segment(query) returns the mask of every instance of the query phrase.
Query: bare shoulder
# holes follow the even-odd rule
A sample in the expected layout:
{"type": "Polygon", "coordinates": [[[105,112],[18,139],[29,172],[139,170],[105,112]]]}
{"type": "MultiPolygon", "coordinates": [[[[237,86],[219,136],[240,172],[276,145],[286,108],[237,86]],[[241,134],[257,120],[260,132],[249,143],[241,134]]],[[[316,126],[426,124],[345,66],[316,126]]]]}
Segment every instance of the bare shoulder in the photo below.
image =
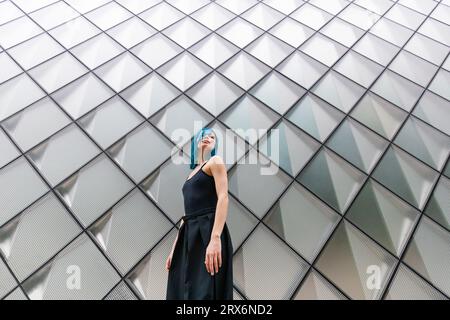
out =
{"type": "Polygon", "coordinates": [[[224,170],[225,170],[226,173],[226,170],[222,157],[218,155],[215,155],[211,157],[206,166],[205,164],[205,170],[208,174],[212,175],[215,173],[219,173],[224,170]]]}
{"type": "Polygon", "coordinates": [[[210,158],[210,159],[213,164],[219,165],[224,164],[222,157],[219,155],[215,155],[210,158]]]}

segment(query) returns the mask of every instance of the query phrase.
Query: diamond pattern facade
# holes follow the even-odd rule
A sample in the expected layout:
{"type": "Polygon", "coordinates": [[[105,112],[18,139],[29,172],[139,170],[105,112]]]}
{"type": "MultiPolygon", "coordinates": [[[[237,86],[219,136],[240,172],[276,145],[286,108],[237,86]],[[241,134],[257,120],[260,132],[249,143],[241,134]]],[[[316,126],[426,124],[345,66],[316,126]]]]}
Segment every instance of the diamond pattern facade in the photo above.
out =
{"type": "Polygon", "coordinates": [[[173,163],[188,159],[190,138],[198,129],[195,122],[224,134],[220,153],[227,161],[230,200],[228,222],[234,246],[234,299],[450,299],[450,291],[450,61],[450,0],[199,0],[0,0],[0,299],[165,299],[167,275],[164,265],[183,213],[181,189],[189,167],[173,163]],[[82,289],[69,289],[68,276],[80,269],[82,289]],[[277,155],[268,148],[273,132],[279,133],[277,155]],[[247,136],[245,130],[269,130],[270,135],[247,136]],[[269,166],[278,170],[270,176],[260,173],[269,166]],[[176,136],[179,129],[189,132],[189,138],[176,136]],[[237,145],[236,150],[225,149],[226,144],[237,145]]]}

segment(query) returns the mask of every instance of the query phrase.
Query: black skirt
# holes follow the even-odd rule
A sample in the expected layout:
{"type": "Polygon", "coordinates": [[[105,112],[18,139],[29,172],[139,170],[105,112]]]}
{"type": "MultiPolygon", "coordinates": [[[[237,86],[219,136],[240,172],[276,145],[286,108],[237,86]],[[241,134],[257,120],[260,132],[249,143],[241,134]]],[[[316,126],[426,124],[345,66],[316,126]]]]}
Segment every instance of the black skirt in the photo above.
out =
{"type": "Polygon", "coordinates": [[[214,223],[215,211],[208,210],[205,212],[200,212],[183,216],[184,223],[179,230],[178,238],[174,250],[168,277],[166,297],[167,300],[233,300],[233,276],[232,263],[233,247],[226,221],[221,236],[221,247],[222,265],[219,269],[218,273],[211,274],[207,272],[205,262],[206,249],[209,243],[212,230],[214,223]]]}

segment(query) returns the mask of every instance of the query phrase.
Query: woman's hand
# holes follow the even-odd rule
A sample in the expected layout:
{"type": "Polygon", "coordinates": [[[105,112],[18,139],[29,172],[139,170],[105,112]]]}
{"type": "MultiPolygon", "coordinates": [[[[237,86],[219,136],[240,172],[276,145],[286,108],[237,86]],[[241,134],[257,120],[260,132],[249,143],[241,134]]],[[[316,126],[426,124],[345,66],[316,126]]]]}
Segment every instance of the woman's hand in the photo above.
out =
{"type": "Polygon", "coordinates": [[[222,264],[221,249],[221,241],[220,237],[213,237],[210,241],[208,246],[206,250],[205,263],[208,274],[210,272],[213,277],[214,273],[217,273],[222,264]]]}

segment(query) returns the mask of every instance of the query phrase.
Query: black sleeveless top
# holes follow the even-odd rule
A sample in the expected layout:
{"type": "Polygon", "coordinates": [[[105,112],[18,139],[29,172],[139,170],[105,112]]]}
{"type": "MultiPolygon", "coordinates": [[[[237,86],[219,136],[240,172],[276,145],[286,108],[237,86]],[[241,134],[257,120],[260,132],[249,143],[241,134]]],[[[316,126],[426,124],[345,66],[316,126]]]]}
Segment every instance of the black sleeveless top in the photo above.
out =
{"type": "Polygon", "coordinates": [[[215,211],[218,199],[217,196],[214,177],[209,175],[203,171],[203,166],[209,161],[206,161],[196,173],[184,183],[182,189],[184,200],[185,215],[201,213],[211,211],[215,211]]]}

